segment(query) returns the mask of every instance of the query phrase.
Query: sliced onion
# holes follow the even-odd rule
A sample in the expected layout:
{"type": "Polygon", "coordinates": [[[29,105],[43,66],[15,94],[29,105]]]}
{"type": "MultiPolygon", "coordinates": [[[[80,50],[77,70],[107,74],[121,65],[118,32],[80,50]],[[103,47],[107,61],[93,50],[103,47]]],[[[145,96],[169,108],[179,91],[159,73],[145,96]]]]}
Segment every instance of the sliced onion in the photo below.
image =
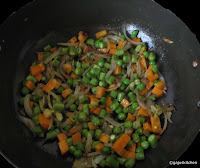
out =
{"type": "Polygon", "coordinates": [[[111,57],[105,54],[95,53],[94,54],[93,52],[94,55],[102,58],[109,58],[111,57]]]}
{"type": "Polygon", "coordinates": [[[80,42],[79,45],[80,48],[84,49],[86,46],[87,45],[83,42],[80,42]]]}
{"type": "Polygon", "coordinates": [[[171,123],[173,123],[171,119],[172,112],[170,111],[169,110],[166,114],[167,116],[167,120],[171,123]]]}
{"type": "Polygon", "coordinates": [[[66,72],[64,71],[63,66],[65,64],[65,60],[63,59],[60,64],[60,68],[59,66],[61,74],[64,76],[66,76],[66,72]]]}
{"type": "Polygon", "coordinates": [[[90,133],[88,133],[85,147],[85,154],[87,154],[91,151],[92,145],[92,141],[93,143],[92,138],[92,137],[90,133]]]}
{"type": "Polygon", "coordinates": [[[41,110],[44,111],[45,99],[45,95],[43,95],[43,98],[39,100],[39,105],[41,110]]]}
{"type": "Polygon", "coordinates": [[[164,113],[164,123],[162,131],[160,134],[160,135],[166,130],[167,126],[167,115],[168,114],[164,113]]]}
{"type": "Polygon", "coordinates": [[[106,147],[112,147],[112,144],[111,143],[107,143],[103,145],[106,147]]]}
{"type": "Polygon", "coordinates": [[[105,116],[104,119],[109,123],[113,125],[119,127],[123,125],[117,122],[111,118],[107,116],[105,116]]]}
{"type": "Polygon", "coordinates": [[[112,69],[108,71],[105,77],[105,81],[106,80],[109,78],[113,71],[113,69],[112,69]]]}
{"type": "Polygon", "coordinates": [[[50,94],[48,92],[47,99],[48,107],[51,109],[53,109],[52,102],[51,104],[50,94]]]}
{"type": "Polygon", "coordinates": [[[104,122],[102,128],[103,132],[106,132],[108,126],[107,122],[104,122]]]}
{"type": "Polygon", "coordinates": [[[125,45],[127,44],[127,40],[124,40],[122,43],[121,48],[119,49],[124,49],[125,45]]]}
{"type": "Polygon", "coordinates": [[[66,82],[66,81],[63,76],[59,73],[55,71],[53,73],[58,77],[64,82],[66,82]]]}
{"type": "Polygon", "coordinates": [[[152,89],[151,89],[146,93],[145,98],[147,99],[151,96],[152,92],[152,89]]]}
{"type": "Polygon", "coordinates": [[[113,88],[107,89],[105,90],[108,92],[113,90],[117,90],[118,86],[113,88]]]}
{"type": "Polygon", "coordinates": [[[86,71],[85,69],[85,73],[84,71],[83,76],[85,76],[87,72],[91,71],[90,70],[94,65],[95,64],[91,65],[90,66],[86,71]]]}
{"type": "Polygon", "coordinates": [[[72,99],[64,106],[67,108],[72,104],[73,104],[78,97],[79,97],[80,91],[80,86],[77,85],[75,89],[74,94],[72,97],[72,99]]]}
{"type": "Polygon", "coordinates": [[[107,52],[109,52],[110,48],[110,44],[107,37],[106,38],[105,36],[103,41],[107,43],[107,52]]]}
{"type": "Polygon", "coordinates": [[[92,158],[92,167],[94,168],[98,168],[98,167],[94,161],[94,158],[92,158]]]}
{"type": "Polygon", "coordinates": [[[127,134],[131,134],[133,132],[133,128],[125,128],[125,133],[127,134]]]}
{"type": "Polygon", "coordinates": [[[100,152],[92,152],[87,154],[88,157],[93,156],[100,155],[102,153],[100,152]]]}
{"type": "Polygon", "coordinates": [[[136,45],[140,45],[138,44],[144,45],[146,43],[140,42],[136,42],[132,40],[127,36],[126,31],[126,27],[127,26],[123,25],[122,24],[123,32],[126,38],[130,43],[136,45]]]}
{"type": "Polygon", "coordinates": [[[52,60],[57,56],[60,54],[60,49],[59,49],[54,52],[48,57],[44,60],[44,64],[46,64],[50,62],[52,60]]]}
{"type": "Polygon", "coordinates": [[[147,108],[145,104],[142,100],[140,95],[139,94],[137,89],[136,94],[137,103],[139,104],[139,107],[140,105],[143,109],[147,110],[147,108]]]}
{"type": "Polygon", "coordinates": [[[57,45],[65,46],[70,47],[74,47],[79,45],[76,43],[57,43],[57,45]]]}
{"type": "Polygon", "coordinates": [[[128,51],[126,50],[130,49],[131,45],[132,46],[130,42],[128,42],[124,48],[124,51],[128,51]]]}
{"type": "Polygon", "coordinates": [[[65,89],[70,88],[68,84],[66,83],[61,83],[61,86],[65,89]]]}
{"type": "Polygon", "coordinates": [[[83,60],[88,57],[88,54],[86,54],[86,55],[80,58],[80,60],[83,60]]]}
{"type": "Polygon", "coordinates": [[[109,36],[110,34],[119,35],[120,32],[118,31],[112,31],[114,30],[108,32],[109,36]]]}
{"type": "Polygon", "coordinates": [[[142,78],[141,81],[143,84],[147,85],[148,81],[149,82],[146,78],[142,78]]]}
{"type": "Polygon", "coordinates": [[[130,74],[132,70],[131,66],[132,62],[130,61],[127,67],[127,74],[129,78],[130,76],[130,74]]]}
{"type": "Polygon", "coordinates": [[[62,123],[61,128],[63,128],[71,122],[71,117],[75,115],[75,112],[73,112],[70,117],[65,120],[66,121],[62,123]]]}
{"type": "Polygon", "coordinates": [[[24,99],[24,108],[27,115],[31,118],[33,117],[33,113],[29,103],[30,103],[30,99],[31,95],[29,94],[27,94],[24,99]]]}
{"type": "Polygon", "coordinates": [[[53,125],[53,118],[51,116],[49,125],[48,130],[50,130],[53,125]]]}
{"type": "Polygon", "coordinates": [[[119,37],[120,36],[112,35],[108,35],[107,37],[109,41],[111,41],[115,43],[117,43],[122,40],[125,40],[119,37]]]}
{"type": "Polygon", "coordinates": [[[48,94],[54,97],[59,104],[60,102],[60,98],[59,100],[58,94],[57,96],[54,92],[50,91],[49,90],[48,94]]]}
{"type": "Polygon", "coordinates": [[[94,160],[95,164],[98,164],[108,156],[105,155],[101,155],[97,156],[94,160]]]}
{"type": "Polygon", "coordinates": [[[158,72],[159,78],[165,85],[164,90],[167,90],[167,88],[165,80],[163,76],[160,72],[158,72]]]}
{"type": "Polygon", "coordinates": [[[142,76],[142,71],[141,66],[139,62],[137,62],[136,65],[136,70],[139,78],[140,77],[142,76]]]}
{"type": "Polygon", "coordinates": [[[20,121],[24,123],[33,133],[35,135],[34,131],[35,127],[35,125],[33,121],[33,120],[30,119],[19,115],[20,116],[18,116],[20,121]]]}

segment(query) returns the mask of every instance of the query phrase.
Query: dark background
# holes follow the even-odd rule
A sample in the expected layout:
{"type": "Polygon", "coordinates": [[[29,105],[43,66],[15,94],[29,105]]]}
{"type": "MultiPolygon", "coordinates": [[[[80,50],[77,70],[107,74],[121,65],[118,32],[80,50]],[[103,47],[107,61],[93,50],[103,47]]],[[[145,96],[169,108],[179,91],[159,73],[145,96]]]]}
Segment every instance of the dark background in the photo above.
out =
{"type": "MultiPolygon", "coordinates": [[[[173,0],[154,0],[165,8],[169,9],[171,11],[185,23],[196,36],[199,42],[200,40],[200,24],[198,24],[199,20],[198,13],[199,9],[198,5],[198,1],[193,0],[187,1],[179,1],[177,2],[173,0]]],[[[0,8],[0,24],[4,22],[8,16],[9,16],[15,11],[16,11],[26,4],[32,1],[30,0],[18,0],[16,1],[7,1],[6,5],[1,3],[0,8]]],[[[200,150],[200,134],[198,134],[191,146],[187,149],[183,155],[178,158],[178,161],[199,161],[198,166],[200,162],[199,148],[200,150]]],[[[0,167],[3,168],[13,168],[13,166],[8,163],[1,155],[0,158],[0,167]]],[[[183,166],[182,165],[178,167],[195,167],[195,165],[183,166]]],[[[168,166],[171,167],[175,167],[173,166],[168,166]]]]}

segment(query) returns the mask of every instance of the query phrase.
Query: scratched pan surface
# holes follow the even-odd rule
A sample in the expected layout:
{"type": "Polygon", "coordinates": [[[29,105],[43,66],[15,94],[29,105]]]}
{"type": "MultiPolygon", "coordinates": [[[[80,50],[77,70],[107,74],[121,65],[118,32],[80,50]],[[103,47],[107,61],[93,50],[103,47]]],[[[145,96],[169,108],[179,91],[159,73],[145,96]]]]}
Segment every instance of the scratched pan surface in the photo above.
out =
{"type": "Polygon", "coordinates": [[[35,1],[22,8],[7,19],[0,27],[1,58],[0,67],[0,74],[1,78],[0,87],[1,92],[0,143],[0,148],[1,154],[15,166],[22,168],[39,168],[46,167],[50,168],[61,167],[72,167],[72,159],[69,157],[61,157],[56,142],[52,142],[42,145],[42,140],[33,138],[29,130],[16,120],[16,114],[18,109],[17,102],[19,96],[20,82],[27,74],[29,66],[36,57],[35,51],[40,51],[46,44],[54,44],[65,41],[67,36],[69,38],[77,34],[79,30],[87,31],[91,37],[98,31],[103,29],[112,30],[121,30],[122,24],[126,24],[129,32],[135,28],[140,30],[139,36],[152,47],[158,56],[160,69],[167,82],[168,90],[167,95],[161,100],[175,105],[177,110],[173,115],[172,119],[174,123],[169,125],[167,130],[161,138],[157,148],[149,150],[145,153],[145,160],[141,162],[137,162],[136,167],[155,167],[162,168],[168,165],[169,160],[176,160],[188,147],[192,142],[197,134],[200,127],[200,113],[197,107],[197,103],[200,93],[199,84],[200,86],[199,70],[193,68],[192,63],[194,59],[199,63],[200,46],[194,34],[193,35],[183,22],[172,13],[151,0],[141,1],[126,0],[126,1],[113,0],[109,1],[105,0],[98,1],[83,0],[85,1],[77,0],[70,1],[62,0],[57,1],[49,0],[44,0],[40,1],[35,1]],[[168,44],[161,39],[166,37],[174,42],[173,44],[168,44]],[[25,22],[24,18],[29,18],[25,22]]]}

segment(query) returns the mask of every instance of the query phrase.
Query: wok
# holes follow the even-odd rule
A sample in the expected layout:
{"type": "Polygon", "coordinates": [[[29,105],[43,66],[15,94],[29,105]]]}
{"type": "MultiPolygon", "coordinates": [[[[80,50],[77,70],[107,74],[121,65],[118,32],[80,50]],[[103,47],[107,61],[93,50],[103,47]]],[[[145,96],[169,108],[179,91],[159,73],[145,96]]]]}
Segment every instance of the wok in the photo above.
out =
{"type": "Polygon", "coordinates": [[[30,3],[8,18],[0,27],[1,56],[0,69],[1,81],[0,86],[1,94],[0,143],[0,150],[2,155],[16,167],[25,168],[35,168],[46,167],[50,168],[61,167],[72,167],[72,157],[60,156],[56,142],[51,142],[44,145],[42,139],[35,139],[27,128],[17,120],[17,115],[18,107],[17,102],[20,95],[20,83],[26,76],[30,65],[36,57],[35,52],[40,51],[45,45],[50,44],[54,45],[58,42],[62,42],[74,35],[80,30],[87,31],[91,37],[98,31],[103,29],[112,30],[121,30],[122,24],[126,24],[129,32],[135,28],[140,30],[139,36],[152,47],[159,57],[159,64],[161,72],[165,78],[168,88],[167,95],[161,100],[175,105],[177,111],[172,115],[173,124],[169,124],[167,130],[162,136],[156,149],[147,150],[144,161],[136,163],[136,167],[166,167],[170,160],[176,160],[188,147],[192,142],[200,129],[200,114],[197,105],[200,94],[198,68],[194,69],[192,65],[193,60],[199,61],[200,47],[198,41],[182,21],[173,14],[156,3],[150,0],[141,1],[125,0],[127,1],[113,0],[108,1],[106,0],[97,1],[86,0],[82,1],[78,0],[69,1],[63,0],[56,1],[50,0],[43,0],[30,3]],[[170,44],[163,41],[163,36],[174,42],[170,44]]]}

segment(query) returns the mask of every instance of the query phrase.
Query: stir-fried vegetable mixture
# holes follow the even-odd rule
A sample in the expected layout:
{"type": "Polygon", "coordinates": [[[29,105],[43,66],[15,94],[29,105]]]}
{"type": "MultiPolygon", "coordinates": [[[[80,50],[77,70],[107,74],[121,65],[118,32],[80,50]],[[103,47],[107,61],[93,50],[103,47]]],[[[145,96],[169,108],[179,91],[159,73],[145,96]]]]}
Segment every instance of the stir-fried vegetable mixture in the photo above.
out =
{"type": "Polygon", "coordinates": [[[81,31],[66,43],[58,43],[58,46],[53,47],[49,45],[45,46],[43,51],[38,53],[37,61],[33,62],[30,68],[30,72],[23,82],[23,86],[21,92],[23,96],[19,101],[21,108],[19,118],[33,133],[37,137],[45,137],[45,142],[53,139],[57,140],[61,155],[69,154],[75,157],[73,168],[94,167],[104,167],[106,166],[116,168],[124,166],[128,168],[132,168],[137,160],[144,160],[144,150],[151,148],[156,148],[160,136],[167,127],[167,121],[171,122],[172,106],[166,104],[160,105],[156,104],[156,99],[162,96],[166,91],[166,86],[165,81],[158,68],[156,61],[156,54],[144,43],[137,36],[139,30],[134,30],[130,37],[127,36],[125,26],[123,26],[123,33],[115,31],[108,32],[105,30],[96,33],[96,39],[89,38],[85,32],[81,31]],[[161,115],[164,116],[164,125],[160,122],[161,115]]]}

